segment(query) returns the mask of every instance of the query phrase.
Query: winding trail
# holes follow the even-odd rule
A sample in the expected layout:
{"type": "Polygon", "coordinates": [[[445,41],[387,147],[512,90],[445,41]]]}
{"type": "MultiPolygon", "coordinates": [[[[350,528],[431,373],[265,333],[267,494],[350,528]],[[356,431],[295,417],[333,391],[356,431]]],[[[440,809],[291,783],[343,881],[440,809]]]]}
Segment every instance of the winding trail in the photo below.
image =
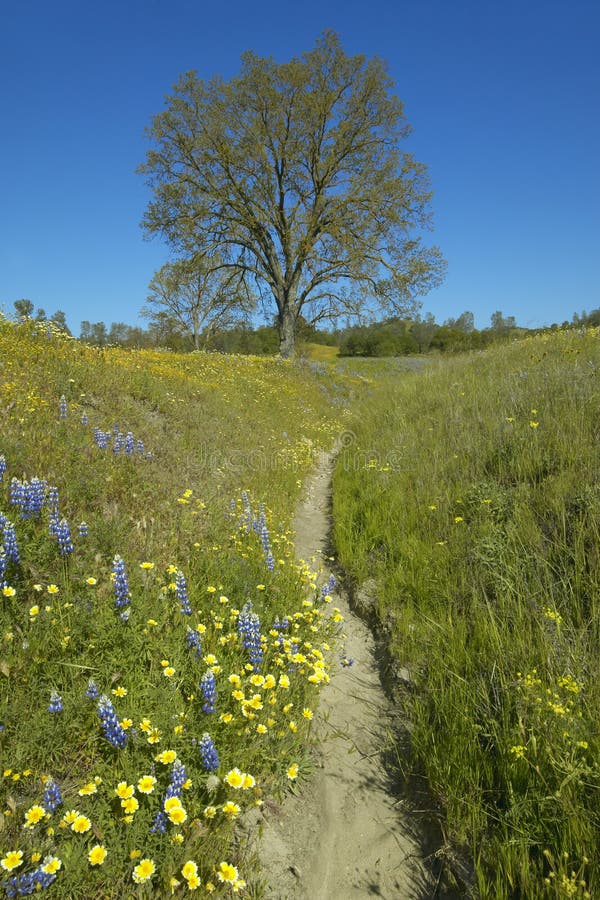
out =
{"type": "MultiPolygon", "coordinates": [[[[323,688],[315,724],[318,737],[314,774],[300,785],[300,795],[288,795],[281,806],[268,806],[264,811],[258,855],[267,883],[264,895],[270,900],[348,900],[375,896],[389,900],[413,900],[435,896],[435,883],[425,864],[420,843],[412,832],[407,808],[388,791],[389,779],[381,759],[393,727],[393,715],[379,678],[373,637],[368,627],[353,614],[342,591],[333,599],[344,616],[345,654],[355,660],[351,667],[334,666],[330,683],[323,688]]],[[[325,568],[330,532],[331,479],[335,455],[322,455],[307,487],[295,519],[297,557],[307,561],[321,557],[325,568]]]]}

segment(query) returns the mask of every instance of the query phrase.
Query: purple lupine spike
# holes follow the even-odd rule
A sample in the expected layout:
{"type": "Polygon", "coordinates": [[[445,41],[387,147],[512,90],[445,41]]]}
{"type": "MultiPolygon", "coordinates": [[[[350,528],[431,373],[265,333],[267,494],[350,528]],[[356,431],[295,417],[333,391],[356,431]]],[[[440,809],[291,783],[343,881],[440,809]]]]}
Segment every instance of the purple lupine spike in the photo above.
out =
{"type": "Polygon", "coordinates": [[[247,601],[240,613],[238,620],[238,631],[244,648],[248,650],[250,662],[255,669],[259,669],[262,663],[263,657],[262,643],[259,618],[253,610],[252,601],[247,601]]]}
{"type": "Polygon", "coordinates": [[[127,734],[120,724],[112,703],[107,695],[101,695],[98,701],[97,708],[104,734],[107,740],[114,746],[120,749],[126,745],[127,741],[127,734]]]}
{"type": "Polygon", "coordinates": [[[216,712],[216,701],[217,697],[216,686],[216,679],[214,673],[208,669],[207,671],[200,680],[200,689],[204,698],[204,702],[201,709],[206,713],[210,714],[216,712]]]}
{"type": "Polygon", "coordinates": [[[63,703],[62,698],[59,692],[55,690],[51,690],[50,701],[48,708],[48,711],[54,714],[59,713],[63,711],[63,703]]]}
{"type": "Polygon", "coordinates": [[[209,733],[205,732],[198,743],[198,747],[201,757],[204,770],[208,772],[215,772],[219,767],[219,759],[217,751],[213,741],[209,733]]]}
{"type": "Polygon", "coordinates": [[[188,625],[186,633],[186,644],[188,648],[196,650],[195,651],[196,660],[200,658],[202,654],[202,647],[200,635],[196,629],[192,629],[188,625]]]}
{"type": "Polygon", "coordinates": [[[87,688],[85,692],[85,696],[89,699],[94,700],[100,696],[100,692],[98,687],[94,680],[90,678],[88,682],[87,688]]]}
{"type": "Polygon", "coordinates": [[[127,606],[131,601],[131,597],[125,567],[125,563],[119,555],[115,555],[113,562],[113,584],[115,599],[115,605],[119,608],[127,606]]]}
{"type": "Polygon", "coordinates": [[[13,562],[17,566],[20,561],[20,555],[16,535],[15,527],[10,521],[0,514],[0,528],[2,531],[2,541],[4,549],[5,563],[13,562]]]}
{"type": "Polygon", "coordinates": [[[192,615],[192,610],[188,598],[187,583],[185,577],[179,569],[176,574],[175,585],[176,583],[176,596],[180,603],[180,613],[187,615],[192,615]]]}
{"type": "Polygon", "coordinates": [[[67,521],[63,517],[58,524],[55,532],[59,547],[59,552],[62,557],[66,557],[75,550],[71,538],[70,529],[67,521]]]}
{"type": "Polygon", "coordinates": [[[164,801],[172,797],[180,797],[184,785],[187,780],[187,773],[185,765],[180,760],[176,759],[173,763],[170,776],[170,783],[165,792],[164,801]]]}
{"type": "Polygon", "coordinates": [[[46,783],[42,801],[42,805],[46,811],[51,813],[55,811],[63,802],[62,794],[59,786],[55,780],[51,778],[49,778],[46,783]]]}

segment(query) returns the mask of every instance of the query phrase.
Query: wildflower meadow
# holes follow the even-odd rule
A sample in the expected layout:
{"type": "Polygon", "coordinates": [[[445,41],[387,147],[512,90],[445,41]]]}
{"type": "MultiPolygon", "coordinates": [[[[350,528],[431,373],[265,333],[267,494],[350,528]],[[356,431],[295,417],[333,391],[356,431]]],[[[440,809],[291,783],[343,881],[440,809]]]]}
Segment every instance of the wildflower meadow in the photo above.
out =
{"type": "Polygon", "coordinates": [[[46,324],[0,320],[0,403],[4,417],[0,453],[0,896],[96,897],[262,896],[264,881],[246,836],[252,810],[293,788],[310,772],[313,723],[320,692],[343,657],[343,626],[332,588],[315,561],[296,559],[291,522],[304,480],[320,451],[338,447],[333,496],[333,540],[349,585],[373,584],[373,625],[389,654],[388,681],[409,733],[409,747],[398,744],[397,763],[409,783],[419,782],[443,831],[448,881],[458,893],[485,898],[592,898],[600,894],[598,720],[600,507],[598,438],[600,353],[597,329],[558,331],[443,360],[338,360],[330,353],[299,363],[267,358],[93,348],[59,334],[46,324]],[[459,855],[472,875],[461,881],[451,863],[459,855]]]}
{"type": "Polygon", "coordinates": [[[7,898],[43,891],[61,898],[256,894],[258,881],[237,827],[247,811],[291,787],[305,769],[313,715],[321,686],[330,679],[331,654],[341,625],[316,571],[295,558],[289,522],[303,479],[320,447],[329,446],[339,426],[328,389],[317,374],[275,360],[92,349],[39,326],[0,321],[0,401],[4,412],[0,467],[0,644],[0,747],[1,751],[0,890],[7,898]]]}

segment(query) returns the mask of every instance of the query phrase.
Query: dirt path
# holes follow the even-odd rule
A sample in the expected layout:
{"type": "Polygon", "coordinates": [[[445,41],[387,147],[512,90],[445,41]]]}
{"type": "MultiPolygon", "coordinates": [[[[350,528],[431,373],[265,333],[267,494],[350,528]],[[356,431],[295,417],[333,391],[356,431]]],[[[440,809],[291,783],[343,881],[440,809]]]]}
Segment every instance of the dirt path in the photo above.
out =
{"type": "MultiPolygon", "coordinates": [[[[351,667],[333,666],[331,682],[322,690],[317,728],[320,739],[314,775],[300,786],[300,796],[288,796],[282,806],[266,809],[258,854],[267,882],[266,897],[273,900],[345,900],[375,896],[391,900],[432,897],[436,888],[424,864],[418,841],[411,836],[407,812],[400,801],[387,791],[388,777],[380,759],[391,729],[392,715],[378,675],[372,634],[365,624],[352,613],[342,593],[334,598],[345,619],[345,655],[355,661],[351,667]]],[[[322,456],[310,481],[295,520],[297,556],[305,561],[326,556],[330,529],[330,498],[333,455],[322,456]]]]}

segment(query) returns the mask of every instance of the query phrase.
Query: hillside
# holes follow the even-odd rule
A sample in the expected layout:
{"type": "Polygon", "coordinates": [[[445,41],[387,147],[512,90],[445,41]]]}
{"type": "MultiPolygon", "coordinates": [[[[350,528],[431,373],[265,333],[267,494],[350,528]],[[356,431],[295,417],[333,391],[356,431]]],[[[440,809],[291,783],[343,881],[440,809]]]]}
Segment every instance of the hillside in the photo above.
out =
{"type": "Polygon", "coordinates": [[[1,452],[0,519],[3,531],[1,631],[2,868],[7,896],[49,886],[61,897],[124,897],[137,885],[151,885],[153,896],[170,896],[177,882],[190,891],[200,884],[217,895],[241,890],[250,873],[233,840],[236,820],[249,808],[290,785],[302,768],[320,685],[329,679],[329,643],[338,631],[314,573],[295,562],[289,524],[301,483],[320,447],[329,447],[342,415],[343,393],[310,371],[270,359],[92,349],[46,329],[0,323],[0,397],[4,415],[1,452]]]}

